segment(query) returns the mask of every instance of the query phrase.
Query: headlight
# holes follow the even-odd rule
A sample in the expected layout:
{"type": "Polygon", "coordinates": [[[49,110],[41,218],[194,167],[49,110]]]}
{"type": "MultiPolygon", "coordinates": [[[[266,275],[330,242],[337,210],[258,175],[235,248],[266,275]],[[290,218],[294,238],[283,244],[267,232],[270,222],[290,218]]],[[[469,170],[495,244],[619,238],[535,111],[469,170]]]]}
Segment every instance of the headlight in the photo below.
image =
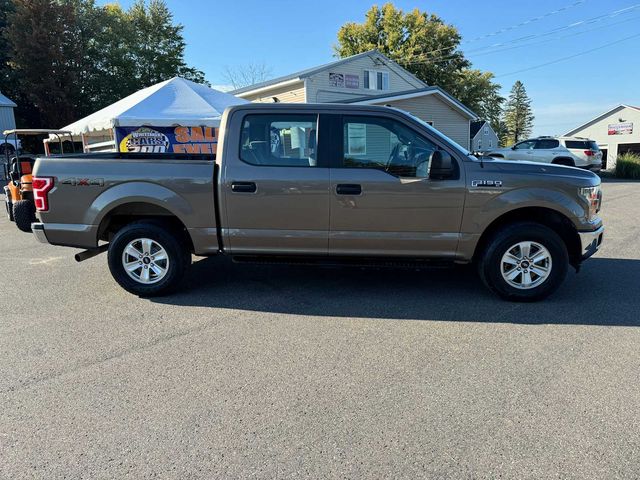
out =
{"type": "Polygon", "coordinates": [[[602,199],[602,195],[601,190],[599,185],[594,187],[584,187],[579,189],[580,195],[586,200],[589,205],[589,213],[588,217],[590,221],[600,210],[602,199]]]}

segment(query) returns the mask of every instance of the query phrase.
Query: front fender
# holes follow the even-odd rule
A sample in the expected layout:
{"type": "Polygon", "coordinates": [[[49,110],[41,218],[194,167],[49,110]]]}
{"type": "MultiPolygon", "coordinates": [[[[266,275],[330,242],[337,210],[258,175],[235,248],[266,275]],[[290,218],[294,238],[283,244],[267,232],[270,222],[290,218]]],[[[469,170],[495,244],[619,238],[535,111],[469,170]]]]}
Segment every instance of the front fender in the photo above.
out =
{"type": "Polygon", "coordinates": [[[575,225],[576,229],[587,229],[589,224],[585,207],[579,203],[578,199],[560,190],[548,188],[519,188],[500,193],[493,191],[470,191],[468,198],[468,207],[463,224],[463,231],[470,233],[481,233],[491,223],[503,215],[518,209],[530,207],[545,208],[555,211],[566,217],[575,225]]]}

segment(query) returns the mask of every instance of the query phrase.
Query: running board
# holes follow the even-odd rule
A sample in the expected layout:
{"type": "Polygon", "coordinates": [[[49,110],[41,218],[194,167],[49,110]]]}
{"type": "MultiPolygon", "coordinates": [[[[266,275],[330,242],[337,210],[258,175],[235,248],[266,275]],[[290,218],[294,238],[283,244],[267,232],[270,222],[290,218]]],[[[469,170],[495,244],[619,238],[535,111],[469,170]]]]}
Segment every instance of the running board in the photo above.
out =
{"type": "Polygon", "coordinates": [[[235,255],[231,258],[235,263],[248,264],[257,264],[272,265],[276,264],[285,265],[320,266],[345,267],[343,266],[358,267],[401,268],[408,268],[412,269],[421,268],[447,268],[454,265],[454,260],[431,259],[427,259],[388,257],[381,258],[375,257],[352,257],[330,256],[298,256],[256,255],[235,255]]]}

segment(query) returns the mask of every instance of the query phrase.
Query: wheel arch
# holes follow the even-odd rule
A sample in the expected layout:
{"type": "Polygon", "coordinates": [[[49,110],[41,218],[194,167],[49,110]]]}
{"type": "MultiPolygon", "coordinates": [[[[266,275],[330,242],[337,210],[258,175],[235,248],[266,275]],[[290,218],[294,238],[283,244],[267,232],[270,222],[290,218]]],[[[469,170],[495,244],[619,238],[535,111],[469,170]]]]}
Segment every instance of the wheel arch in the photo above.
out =
{"type": "Polygon", "coordinates": [[[97,232],[98,240],[110,241],[117,232],[123,227],[132,223],[146,221],[161,224],[176,232],[182,234],[189,245],[190,251],[194,251],[193,241],[186,226],[178,216],[163,206],[148,202],[142,201],[135,201],[120,204],[112,208],[102,216],[97,232]]]}
{"type": "Polygon", "coordinates": [[[484,231],[476,245],[473,257],[474,262],[484,252],[491,238],[500,230],[508,225],[518,222],[525,221],[537,223],[544,225],[554,230],[563,240],[567,248],[571,265],[575,267],[580,263],[581,255],[581,248],[580,239],[574,224],[567,216],[556,210],[545,207],[529,206],[515,209],[502,214],[493,220],[484,231]]]}

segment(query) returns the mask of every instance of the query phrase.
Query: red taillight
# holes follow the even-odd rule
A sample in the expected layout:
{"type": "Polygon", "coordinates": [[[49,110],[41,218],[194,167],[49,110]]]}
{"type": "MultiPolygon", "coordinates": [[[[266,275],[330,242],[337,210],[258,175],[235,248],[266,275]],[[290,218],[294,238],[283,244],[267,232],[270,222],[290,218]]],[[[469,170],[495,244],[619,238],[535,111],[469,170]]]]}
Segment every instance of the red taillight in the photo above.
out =
{"type": "Polygon", "coordinates": [[[50,177],[33,177],[32,182],[33,195],[34,199],[35,207],[37,211],[46,211],[49,209],[48,200],[48,195],[49,191],[53,188],[54,184],[54,179],[50,177]]]}
{"type": "Polygon", "coordinates": [[[595,154],[596,153],[592,150],[585,150],[584,153],[586,156],[594,156],[595,154]]]}

